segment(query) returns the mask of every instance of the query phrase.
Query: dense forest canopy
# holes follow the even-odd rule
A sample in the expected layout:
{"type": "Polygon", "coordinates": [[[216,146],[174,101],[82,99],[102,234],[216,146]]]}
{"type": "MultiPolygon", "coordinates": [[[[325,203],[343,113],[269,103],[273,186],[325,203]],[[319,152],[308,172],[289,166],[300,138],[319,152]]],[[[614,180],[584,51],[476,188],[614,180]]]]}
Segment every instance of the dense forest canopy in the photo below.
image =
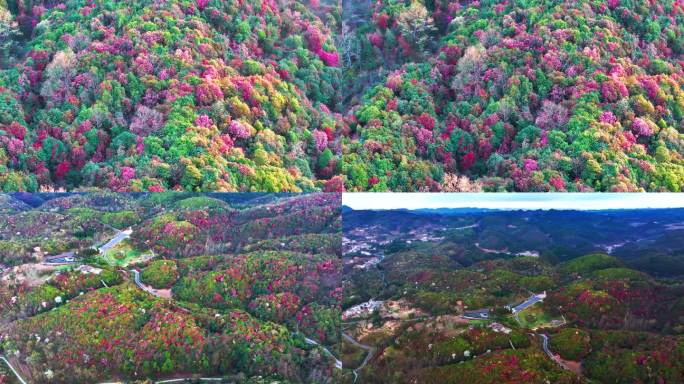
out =
{"type": "Polygon", "coordinates": [[[332,111],[338,101],[334,89],[339,86],[338,59],[328,25],[335,25],[334,19],[323,22],[300,2],[263,0],[259,1],[10,1],[0,5],[2,29],[18,37],[3,44],[3,69],[0,73],[0,168],[2,190],[34,190],[44,187],[72,188],[86,186],[125,191],[158,191],[170,189],[232,191],[301,191],[333,189],[338,180],[326,184],[337,172],[340,120],[332,111]]]}
{"type": "Polygon", "coordinates": [[[326,1],[274,0],[243,1],[191,0],[121,2],[98,0],[1,0],[0,11],[0,189],[25,190],[90,187],[124,191],[196,190],[229,191],[391,190],[400,191],[681,191],[684,184],[682,133],[684,122],[683,62],[684,7],[679,1],[569,0],[436,0],[326,1]]]}
{"type": "Polygon", "coordinates": [[[371,24],[364,27],[368,59],[357,64],[364,71],[382,68],[390,73],[367,92],[349,116],[350,133],[345,139],[343,163],[347,190],[540,191],[681,191],[684,180],[682,134],[684,127],[683,61],[684,7],[678,1],[542,1],[528,0],[506,1],[406,1],[387,0],[375,2],[371,24]]]}

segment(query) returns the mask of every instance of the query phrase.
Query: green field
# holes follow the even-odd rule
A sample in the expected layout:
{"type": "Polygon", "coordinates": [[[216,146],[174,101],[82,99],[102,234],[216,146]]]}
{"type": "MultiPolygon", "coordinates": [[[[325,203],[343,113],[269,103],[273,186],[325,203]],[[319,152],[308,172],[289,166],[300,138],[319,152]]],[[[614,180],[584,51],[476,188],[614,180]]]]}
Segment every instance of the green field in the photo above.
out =
{"type": "Polygon", "coordinates": [[[492,322],[489,320],[469,320],[469,324],[475,327],[486,327],[492,322]]]}
{"type": "Polygon", "coordinates": [[[131,264],[142,261],[149,258],[150,254],[146,252],[142,252],[136,249],[126,240],[125,240],[98,257],[100,261],[107,265],[117,267],[125,267],[131,264]]]}
{"type": "Polygon", "coordinates": [[[509,321],[505,321],[508,325],[530,329],[535,329],[550,326],[550,322],[555,319],[543,310],[539,304],[527,308],[516,315],[512,315],[509,321]]]}

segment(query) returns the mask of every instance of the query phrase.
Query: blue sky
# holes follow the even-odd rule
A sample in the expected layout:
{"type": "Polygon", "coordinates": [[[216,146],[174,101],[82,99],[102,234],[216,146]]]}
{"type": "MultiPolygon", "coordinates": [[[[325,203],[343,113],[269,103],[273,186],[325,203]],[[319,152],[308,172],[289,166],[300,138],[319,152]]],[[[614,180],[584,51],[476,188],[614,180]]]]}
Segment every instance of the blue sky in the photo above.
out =
{"type": "Polygon", "coordinates": [[[684,193],[343,193],[343,203],[355,209],[392,209],[405,208],[409,209],[428,208],[457,208],[462,207],[504,209],[566,209],[585,210],[608,209],[643,208],[684,208],[684,193]]]}

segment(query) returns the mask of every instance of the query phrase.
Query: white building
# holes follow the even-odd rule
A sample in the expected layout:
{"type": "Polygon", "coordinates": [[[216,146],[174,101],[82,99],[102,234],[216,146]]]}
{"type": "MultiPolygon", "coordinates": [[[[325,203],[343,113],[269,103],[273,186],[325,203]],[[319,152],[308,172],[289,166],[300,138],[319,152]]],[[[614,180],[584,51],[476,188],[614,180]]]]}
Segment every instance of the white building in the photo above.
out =
{"type": "Polygon", "coordinates": [[[357,305],[350,308],[343,312],[342,317],[343,320],[348,320],[346,319],[358,317],[365,315],[369,315],[381,306],[383,302],[381,301],[376,301],[372,299],[368,301],[357,305]]]}

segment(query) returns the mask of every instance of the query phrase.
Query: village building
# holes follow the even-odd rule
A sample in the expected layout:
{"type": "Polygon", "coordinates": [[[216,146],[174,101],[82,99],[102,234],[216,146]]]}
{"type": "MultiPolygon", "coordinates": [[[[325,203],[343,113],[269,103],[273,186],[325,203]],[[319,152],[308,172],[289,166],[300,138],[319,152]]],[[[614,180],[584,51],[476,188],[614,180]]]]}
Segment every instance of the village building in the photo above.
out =
{"type": "Polygon", "coordinates": [[[462,317],[466,319],[479,320],[488,320],[490,316],[490,310],[488,309],[478,309],[480,310],[476,310],[464,311],[462,317]]]}
{"type": "Polygon", "coordinates": [[[75,270],[85,274],[94,274],[98,275],[103,271],[102,269],[93,267],[89,265],[83,264],[79,266],[78,266],[75,270]]]}
{"type": "Polygon", "coordinates": [[[49,256],[45,257],[43,264],[67,264],[74,263],[76,260],[75,252],[71,251],[67,252],[57,255],[49,256]]]}
{"type": "Polygon", "coordinates": [[[369,315],[377,309],[379,309],[383,302],[381,301],[376,301],[372,299],[368,301],[360,304],[359,304],[348,309],[342,314],[342,319],[345,320],[352,318],[359,317],[365,315],[369,315]]]}
{"type": "Polygon", "coordinates": [[[489,326],[494,332],[508,334],[513,330],[509,328],[508,328],[501,324],[497,322],[494,322],[489,325],[489,326]]]}

